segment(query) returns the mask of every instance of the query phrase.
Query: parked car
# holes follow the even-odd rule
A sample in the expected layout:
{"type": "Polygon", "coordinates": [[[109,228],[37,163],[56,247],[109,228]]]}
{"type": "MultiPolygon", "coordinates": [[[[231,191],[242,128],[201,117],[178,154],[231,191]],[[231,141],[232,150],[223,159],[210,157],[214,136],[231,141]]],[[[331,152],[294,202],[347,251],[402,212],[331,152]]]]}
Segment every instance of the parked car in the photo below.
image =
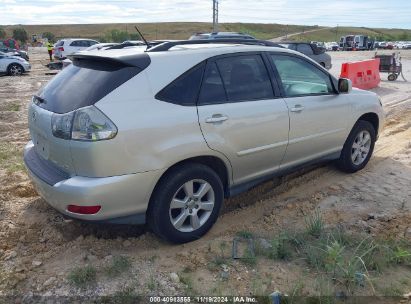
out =
{"type": "Polygon", "coordinates": [[[197,33],[193,35],[188,39],[190,40],[194,40],[213,39],[256,39],[252,36],[247,34],[236,32],[214,32],[212,33],[197,33]]]}
{"type": "Polygon", "coordinates": [[[338,51],[340,50],[339,45],[337,42],[330,42],[326,44],[326,47],[327,51],[338,51]]]}
{"type": "Polygon", "coordinates": [[[12,76],[17,76],[21,75],[26,72],[30,71],[31,67],[29,63],[24,58],[16,56],[14,56],[1,52],[0,53],[0,74],[6,74],[12,76]]]}
{"type": "Polygon", "coordinates": [[[331,69],[332,65],[331,61],[331,57],[329,54],[325,53],[325,49],[324,48],[320,48],[315,44],[304,42],[284,42],[280,43],[280,45],[286,48],[300,52],[309,57],[318,63],[322,66],[327,69],[331,69]]]}
{"type": "Polygon", "coordinates": [[[32,180],[42,197],[53,207],[68,217],[97,222],[148,224],[155,233],[166,240],[179,243],[198,239],[208,231],[216,221],[225,197],[236,195],[278,175],[283,175],[305,165],[326,160],[336,160],[342,171],[355,172],[364,168],[372,155],[375,142],[382,129],[384,118],[381,102],[375,93],[352,88],[351,81],[347,79],[337,79],[308,57],[298,52],[279,47],[233,43],[206,44],[199,41],[184,41],[164,43],[145,52],[137,52],[128,48],[85,53],[72,55],[73,64],[58,74],[32,98],[28,115],[31,140],[25,148],[24,161],[32,180]]]}
{"type": "Polygon", "coordinates": [[[0,52],[11,54],[11,55],[21,57],[27,61],[29,60],[29,57],[27,52],[22,50],[19,50],[11,48],[4,46],[0,46],[0,52]]]}
{"type": "Polygon", "coordinates": [[[67,58],[67,56],[86,49],[93,45],[97,44],[100,42],[94,40],[88,39],[62,39],[57,42],[54,46],[54,58],[61,60],[67,58]]]}
{"type": "Polygon", "coordinates": [[[383,49],[385,49],[387,45],[387,43],[385,42],[379,42],[378,44],[378,48],[383,49]]]}

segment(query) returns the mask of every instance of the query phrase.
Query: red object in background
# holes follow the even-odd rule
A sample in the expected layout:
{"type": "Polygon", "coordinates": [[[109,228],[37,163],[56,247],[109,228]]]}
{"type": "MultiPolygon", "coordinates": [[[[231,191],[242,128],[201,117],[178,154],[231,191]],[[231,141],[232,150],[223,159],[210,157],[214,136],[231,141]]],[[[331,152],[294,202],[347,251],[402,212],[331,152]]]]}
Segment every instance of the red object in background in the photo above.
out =
{"type": "Polygon", "coordinates": [[[6,39],[2,41],[3,45],[7,46],[6,47],[15,49],[19,50],[20,48],[18,43],[19,42],[14,39],[10,38],[6,39]]]}
{"type": "Polygon", "coordinates": [[[379,71],[380,59],[375,59],[356,62],[348,63],[343,63],[341,70],[340,78],[347,78],[351,80],[354,87],[361,89],[369,89],[377,87],[380,82],[380,76],[379,71]]]}

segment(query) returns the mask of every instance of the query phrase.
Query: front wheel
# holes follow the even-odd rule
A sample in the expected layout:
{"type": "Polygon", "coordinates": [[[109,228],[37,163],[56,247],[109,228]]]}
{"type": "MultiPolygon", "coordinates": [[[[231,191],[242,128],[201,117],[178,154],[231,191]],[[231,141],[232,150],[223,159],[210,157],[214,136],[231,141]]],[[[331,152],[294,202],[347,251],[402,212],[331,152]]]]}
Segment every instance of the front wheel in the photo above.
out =
{"type": "Polygon", "coordinates": [[[24,70],[22,66],[18,64],[14,63],[13,63],[11,64],[10,64],[7,70],[9,76],[18,76],[22,75],[22,74],[24,70]]]}
{"type": "Polygon", "coordinates": [[[166,240],[175,243],[183,243],[192,241],[198,239],[206,233],[213,225],[217,219],[224,198],[223,191],[223,187],[219,176],[210,168],[201,164],[186,164],[172,169],[162,178],[156,188],[152,198],[148,212],[148,223],[154,233],[166,240]]]}
{"type": "Polygon", "coordinates": [[[376,131],[371,123],[367,121],[359,120],[355,125],[349,135],[344,145],[340,158],[338,162],[340,169],[346,172],[353,173],[360,170],[364,168],[368,162],[373,152],[376,139],[376,131]]]}

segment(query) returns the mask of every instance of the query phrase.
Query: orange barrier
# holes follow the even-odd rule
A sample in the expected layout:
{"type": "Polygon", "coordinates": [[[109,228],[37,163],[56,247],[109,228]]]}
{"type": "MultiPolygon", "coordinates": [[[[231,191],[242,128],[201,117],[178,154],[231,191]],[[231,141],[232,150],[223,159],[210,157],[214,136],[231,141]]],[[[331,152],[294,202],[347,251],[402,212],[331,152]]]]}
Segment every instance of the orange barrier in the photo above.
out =
{"type": "Polygon", "coordinates": [[[343,63],[341,70],[340,78],[347,78],[351,80],[353,87],[364,89],[369,89],[377,87],[380,82],[380,76],[379,71],[380,59],[378,58],[376,59],[368,60],[356,62],[348,63],[343,63]]]}

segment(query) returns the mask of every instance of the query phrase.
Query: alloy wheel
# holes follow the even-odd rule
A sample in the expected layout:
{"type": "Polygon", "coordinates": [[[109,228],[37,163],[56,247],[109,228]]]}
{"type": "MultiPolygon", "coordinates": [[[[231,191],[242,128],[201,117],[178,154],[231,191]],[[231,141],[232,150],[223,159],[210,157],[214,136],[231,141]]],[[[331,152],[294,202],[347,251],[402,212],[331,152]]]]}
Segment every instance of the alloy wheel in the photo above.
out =
{"type": "Polygon", "coordinates": [[[353,164],[358,165],[357,166],[362,164],[366,159],[369,153],[371,145],[371,136],[369,132],[365,130],[361,130],[358,134],[355,139],[352,146],[351,153],[351,159],[353,163],[353,164]]]}
{"type": "Polygon", "coordinates": [[[215,202],[215,195],[212,186],[206,181],[198,179],[188,181],[181,186],[174,195],[170,204],[169,213],[171,223],[176,229],[182,232],[191,232],[197,230],[207,222],[214,208],[215,202]]]}
{"type": "Polygon", "coordinates": [[[10,74],[13,76],[17,76],[22,74],[22,69],[21,67],[17,65],[14,65],[10,67],[10,74]]]}

